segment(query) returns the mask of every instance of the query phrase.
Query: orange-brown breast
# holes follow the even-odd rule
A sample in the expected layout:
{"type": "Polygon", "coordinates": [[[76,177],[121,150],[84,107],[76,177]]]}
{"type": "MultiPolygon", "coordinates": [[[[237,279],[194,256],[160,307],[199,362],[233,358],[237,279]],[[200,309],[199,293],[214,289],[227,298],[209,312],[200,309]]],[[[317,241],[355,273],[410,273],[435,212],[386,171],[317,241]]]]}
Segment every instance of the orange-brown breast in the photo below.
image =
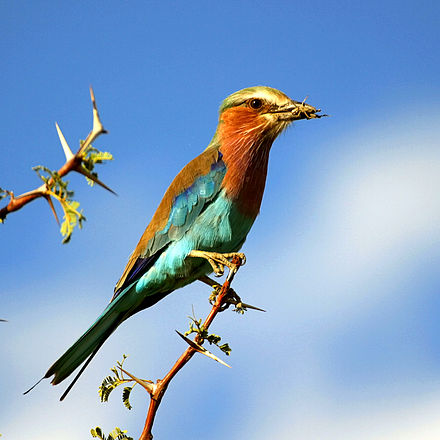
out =
{"type": "Polygon", "coordinates": [[[246,107],[234,107],[223,111],[218,131],[220,150],[223,155],[223,159],[227,167],[227,171],[222,184],[229,198],[233,199],[240,211],[247,216],[255,218],[259,212],[265,186],[269,154],[274,138],[271,134],[268,121],[254,110],[246,107]]]}

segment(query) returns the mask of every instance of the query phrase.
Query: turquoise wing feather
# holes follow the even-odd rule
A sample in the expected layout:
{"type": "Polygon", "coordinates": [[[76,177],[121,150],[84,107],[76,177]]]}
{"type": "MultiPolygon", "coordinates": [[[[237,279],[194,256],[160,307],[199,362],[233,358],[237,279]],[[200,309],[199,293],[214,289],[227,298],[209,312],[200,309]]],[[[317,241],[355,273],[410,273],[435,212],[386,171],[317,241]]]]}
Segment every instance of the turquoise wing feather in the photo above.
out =
{"type": "Polygon", "coordinates": [[[141,278],[154,264],[162,253],[171,242],[180,240],[183,236],[191,227],[196,219],[201,213],[215,198],[219,192],[221,184],[226,172],[226,166],[222,159],[220,152],[217,161],[212,164],[208,173],[199,177],[188,187],[175,197],[172,203],[167,223],[164,228],[156,232],[149,241],[144,252],[138,256],[131,269],[124,281],[116,290],[112,299],[113,300],[129,286],[141,278]]]}

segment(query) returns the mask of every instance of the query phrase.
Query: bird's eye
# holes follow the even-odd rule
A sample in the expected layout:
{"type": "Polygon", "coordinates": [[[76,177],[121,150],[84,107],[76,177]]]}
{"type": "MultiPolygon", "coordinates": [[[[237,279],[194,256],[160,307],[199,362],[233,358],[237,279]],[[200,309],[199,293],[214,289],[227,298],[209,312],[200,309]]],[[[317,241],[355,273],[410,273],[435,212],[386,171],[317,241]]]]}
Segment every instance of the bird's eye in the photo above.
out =
{"type": "Polygon", "coordinates": [[[260,109],[262,107],[263,103],[264,102],[260,99],[258,99],[254,98],[254,99],[249,100],[249,106],[254,109],[260,109]]]}

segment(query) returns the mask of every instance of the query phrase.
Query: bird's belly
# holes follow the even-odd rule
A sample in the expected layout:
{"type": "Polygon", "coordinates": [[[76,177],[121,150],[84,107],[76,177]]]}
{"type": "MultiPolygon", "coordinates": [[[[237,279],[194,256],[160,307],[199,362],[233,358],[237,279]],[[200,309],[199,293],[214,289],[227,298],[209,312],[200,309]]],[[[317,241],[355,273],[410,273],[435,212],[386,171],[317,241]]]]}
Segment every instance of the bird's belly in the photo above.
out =
{"type": "Polygon", "coordinates": [[[191,257],[187,257],[191,250],[201,250],[224,253],[238,251],[242,246],[255,219],[251,219],[240,213],[232,202],[221,194],[220,196],[201,213],[186,233],[178,240],[173,241],[162,254],[151,269],[139,280],[135,290],[145,292],[145,289],[157,292],[174,290],[190,283],[205,274],[212,272],[211,266],[204,259],[191,257]]]}

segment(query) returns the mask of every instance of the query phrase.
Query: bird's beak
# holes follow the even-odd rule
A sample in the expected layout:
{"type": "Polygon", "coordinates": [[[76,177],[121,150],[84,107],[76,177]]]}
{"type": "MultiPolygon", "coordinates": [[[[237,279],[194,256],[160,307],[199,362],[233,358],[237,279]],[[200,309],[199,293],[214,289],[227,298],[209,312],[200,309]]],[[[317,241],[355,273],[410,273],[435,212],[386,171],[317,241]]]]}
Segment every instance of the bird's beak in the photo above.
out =
{"type": "Polygon", "coordinates": [[[275,114],[278,116],[278,120],[289,121],[304,119],[321,118],[329,115],[323,114],[318,114],[321,110],[314,107],[304,102],[307,98],[300,102],[292,100],[287,104],[270,111],[267,113],[275,114]]]}

